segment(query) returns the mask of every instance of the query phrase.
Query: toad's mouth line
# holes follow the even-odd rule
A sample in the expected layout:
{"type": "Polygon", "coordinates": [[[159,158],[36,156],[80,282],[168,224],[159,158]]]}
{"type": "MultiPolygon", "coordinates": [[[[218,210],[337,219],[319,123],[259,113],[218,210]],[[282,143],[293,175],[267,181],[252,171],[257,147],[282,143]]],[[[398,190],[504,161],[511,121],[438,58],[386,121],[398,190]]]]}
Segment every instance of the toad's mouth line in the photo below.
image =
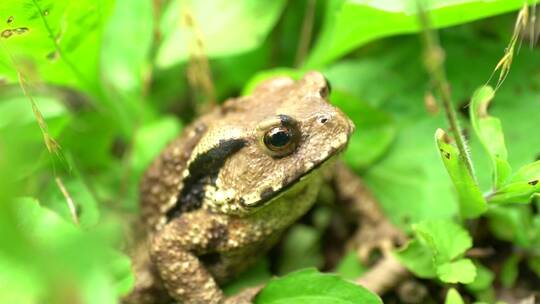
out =
{"type": "Polygon", "coordinates": [[[272,201],[276,199],[296,185],[303,179],[322,166],[330,161],[330,160],[335,159],[345,150],[346,146],[346,145],[337,149],[331,153],[329,153],[329,156],[320,161],[313,166],[302,174],[297,176],[285,185],[281,187],[276,191],[273,190],[267,194],[265,194],[265,197],[252,204],[246,206],[247,208],[251,208],[260,207],[267,204],[272,201]]]}

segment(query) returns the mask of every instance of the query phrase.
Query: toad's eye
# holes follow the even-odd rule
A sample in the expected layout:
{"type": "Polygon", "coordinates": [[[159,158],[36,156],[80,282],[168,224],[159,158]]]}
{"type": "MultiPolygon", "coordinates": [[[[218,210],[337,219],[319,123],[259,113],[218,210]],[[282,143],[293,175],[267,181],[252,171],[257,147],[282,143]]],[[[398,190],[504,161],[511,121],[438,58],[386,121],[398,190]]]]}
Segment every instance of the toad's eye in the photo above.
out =
{"type": "Polygon", "coordinates": [[[292,140],[292,136],[291,131],[287,128],[282,126],[273,128],[266,133],[264,137],[264,143],[270,150],[274,151],[278,151],[287,148],[287,146],[291,144],[292,140]]]}
{"type": "Polygon", "coordinates": [[[271,156],[278,157],[283,157],[288,155],[292,153],[296,149],[298,142],[299,136],[299,132],[295,124],[288,120],[282,118],[280,125],[272,127],[265,132],[263,136],[262,141],[271,156]]]}

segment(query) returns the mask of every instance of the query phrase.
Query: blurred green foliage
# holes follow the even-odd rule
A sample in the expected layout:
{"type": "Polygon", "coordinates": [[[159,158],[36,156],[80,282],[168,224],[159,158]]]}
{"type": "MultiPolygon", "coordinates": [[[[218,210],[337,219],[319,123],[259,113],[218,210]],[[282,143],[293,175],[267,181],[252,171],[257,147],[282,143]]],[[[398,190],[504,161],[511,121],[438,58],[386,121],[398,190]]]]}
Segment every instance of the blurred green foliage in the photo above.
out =
{"type": "MultiPolygon", "coordinates": [[[[489,106],[489,117],[480,111],[493,97],[486,87],[477,92],[470,112],[461,117],[467,130],[479,186],[463,187],[468,191],[475,187],[473,198],[455,189],[451,181],[472,184],[458,175],[448,178],[438,150],[433,146],[433,132],[446,126],[441,110],[425,108],[425,94],[432,89],[422,68],[421,47],[414,32],[419,31],[415,1],[367,1],[349,0],[307,1],[223,1],[77,0],[4,0],[0,1],[0,179],[0,303],[114,303],[131,288],[133,280],[128,257],[121,252],[129,241],[129,227],[137,213],[137,187],[140,176],[155,154],[195,117],[194,89],[189,86],[186,75],[190,57],[201,51],[208,57],[218,101],[250,91],[260,80],[276,75],[299,76],[308,69],[321,69],[333,86],[332,100],[354,120],[357,129],[343,158],[365,179],[391,220],[416,236],[400,254],[407,265],[420,277],[437,278],[440,284],[460,282],[478,299],[492,298],[494,277],[510,287],[519,279],[521,263],[540,276],[540,215],[528,203],[538,190],[540,137],[533,134],[540,128],[540,60],[535,49],[522,48],[514,60],[511,72],[489,106]],[[521,253],[507,255],[502,273],[495,273],[480,263],[462,256],[471,245],[470,233],[459,225],[458,214],[477,202],[474,216],[484,214],[492,235],[521,253]],[[48,128],[48,134],[60,144],[65,163],[47,150],[29,99],[33,97],[48,128]],[[297,49],[305,34],[302,30],[305,14],[314,8],[313,41],[306,57],[297,56],[297,49]],[[479,189],[490,189],[484,203],[479,189]],[[73,215],[66,201],[73,201],[77,214],[73,215]],[[62,193],[59,185],[63,185],[70,197],[62,193]]],[[[447,73],[457,108],[463,108],[478,87],[487,81],[511,37],[515,13],[468,23],[464,23],[521,8],[523,0],[473,1],[430,0],[426,8],[437,28],[457,25],[441,31],[441,42],[446,54],[447,73]]],[[[308,270],[273,281],[260,297],[260,303],[271,303],[280,297],[319,296],[324,285],[338,295],[349,289],[351,297],[371,295],[343,280],[308,270]],[[301,286],[305,288],[282,293],[284,286],[301,286]]],[[[280,273],[321,263],[321,227],[296,226],[287,237],[289,245],[280,264],[280,273]],[[300,258],[311,251],[310,259],[300,258]]],[[[270,279],[268,264],[262,263],[233,284],[244,286],[270,279]]],[[[349,279],[365,269],[347,254],[336,271],[349,279]]],[[[447,303],[462,303],[457,289],[447,294],[447,303]]]]}
{"type": "Polygon", "coordinates": [[[255,304],[290,303],[308,304],[307,303],[321,304],[328,303],[341,303],[346,304],[361,303],[372,304],[383,303],[380,299],[365,289],[342,279],[335,275],[329,274],[321,274],[315,269],[310,268],[293,272],[281,278],[270,280],[267,286],[257,297],[255,304]]]}
{"type": "Polygon", "coordinates": [[[445,301],[445,304],[464,304],[464,302],[458,291],[453,288],[452,288],[448,290],[445,301]]]}

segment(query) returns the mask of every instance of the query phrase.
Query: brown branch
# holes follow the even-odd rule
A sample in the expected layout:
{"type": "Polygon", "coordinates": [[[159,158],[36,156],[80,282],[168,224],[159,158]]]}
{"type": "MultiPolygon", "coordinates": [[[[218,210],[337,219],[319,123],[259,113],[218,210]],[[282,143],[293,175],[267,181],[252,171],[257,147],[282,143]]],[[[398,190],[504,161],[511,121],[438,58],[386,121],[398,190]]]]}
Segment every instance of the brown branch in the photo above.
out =
{"type": "Polygon", "coordinates": [[[396,227],[392,225],[380,208],[379,203],[371,192],[358,176],[342,163],[338,162],[334,174],[334,185],[339,201],[343,206],[359,223],[356,233],[351,239],[347,247],[356,251],[359,258],[362,262],[366,262],[370,254],[375,250],[379,250],[382,254],[381,259],[359,278],[355,282],[381,295],[397,286],[410,273],[396,259],[391,253],[397,244],[403,244],[406,240],[405,234],[396,227]]]}
{"type": "Polygon", "coordinates": [[[379,295],[382,295],[395,287],[403,280],[410,275],[409,271],[390,253],[388,253],[369,270],[356,280],[356,283],[366,288],[379,295]]]}

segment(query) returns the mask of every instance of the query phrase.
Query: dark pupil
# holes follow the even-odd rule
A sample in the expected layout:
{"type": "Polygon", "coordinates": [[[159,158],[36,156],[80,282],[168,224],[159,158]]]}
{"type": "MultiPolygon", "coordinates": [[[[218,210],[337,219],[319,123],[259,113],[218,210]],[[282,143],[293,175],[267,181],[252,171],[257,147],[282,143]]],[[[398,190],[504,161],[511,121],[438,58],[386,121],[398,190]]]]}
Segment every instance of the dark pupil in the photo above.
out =
{"type": "Polygon", "coordinates": [[[281,147],[286,146],[289,142],[291,137],[288,131],[283,129],[279,129],[274,131],[269,134],[269,138],[267,138],[267,143],[275,147],[281,147]]]}

